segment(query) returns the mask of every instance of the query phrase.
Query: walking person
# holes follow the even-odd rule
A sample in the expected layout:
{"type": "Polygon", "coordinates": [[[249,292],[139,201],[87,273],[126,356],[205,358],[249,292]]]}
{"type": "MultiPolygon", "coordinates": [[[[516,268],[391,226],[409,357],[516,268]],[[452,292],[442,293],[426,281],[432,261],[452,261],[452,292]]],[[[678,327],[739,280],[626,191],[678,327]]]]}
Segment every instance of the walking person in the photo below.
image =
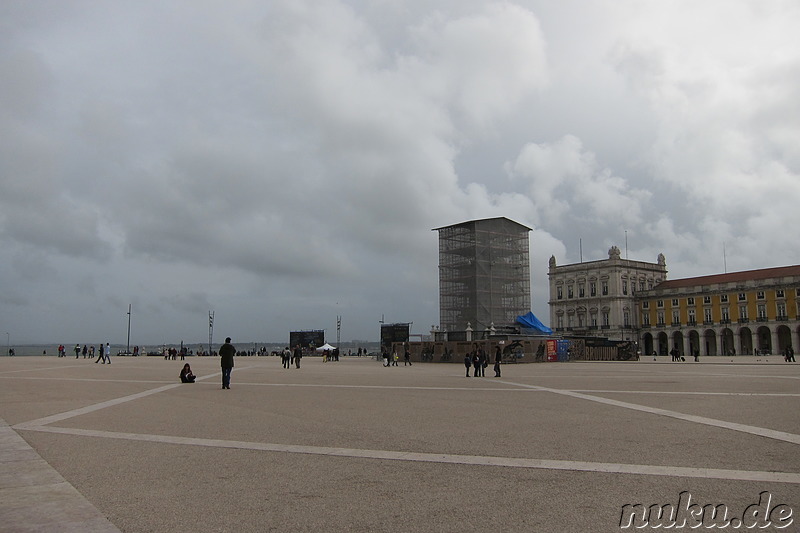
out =
{"type": "Polygon", "coordinates": [[[224,344],[220,347],[219,352],[221,359],[222,381],[222,389],[230,389],[230,379],[232,370],[234,366],[234,356],[236,352],[235,348],[231,343],[231,338],[227,337],[224,344]]]}
{"type": "Polygon", "coordinates": [[[464,364],[466,368],[466,377],[470,377],[470,368],[472,365],[472,359],[471,354],[467,353],[464,358],[464,364]]]}
{"type": "Polygon", "coordinates": [[[105,364],[104,349],[104,345],[100,342],[99,353],[98,357],[95,361],[95,363],[102,361],[102,364],[105,364]]]}
{"type": "Polygon", "coordinates": [[[282,352],[281,356],[283,369],[284,368],[286,369],[290,368],[291,354],[291,350],[290,352],[288,345],[282,352]]]}
{"type": "Polygon", "coordinates": [[[405,349],[404,356],[404,366],[408,365],[412,365],[411,361],[410,360],[410,353],[408,349],[405,349]]]}
{"type": "Polygon", "coordinates": [[[74,350],[74,351],[76,355],[76,359],[78,359],[80,354],[80,346],[77,344],[76,343],[74,350]]]}
{"type": "Polygon", "coordinates": [[[110,353],[110,347],[109,343],[106,343],[105,350],[105,361],[109,364],[111,364],[110,353]]]}
{"type": "Polygon", "coordinates": [[[82,355],[84,359],[87,357],[87,351],[88,353],[87,345],[84,345],[82,349],[82,355]]]}
{"type": "Polygon", "coordinates": [[[501,377],[501,366],[502,354],[501,349],[498,345],[496,348],[495,359],[494,365],[495,377],[501,377]]]}
{"type": "Polygon", "coordinates": [[[295,348],[293,355],[294,361],[297,369],[301,368],[300,367],[300,360],[302,357],[302,349],[300,345],[298,344],[295,348]]]}

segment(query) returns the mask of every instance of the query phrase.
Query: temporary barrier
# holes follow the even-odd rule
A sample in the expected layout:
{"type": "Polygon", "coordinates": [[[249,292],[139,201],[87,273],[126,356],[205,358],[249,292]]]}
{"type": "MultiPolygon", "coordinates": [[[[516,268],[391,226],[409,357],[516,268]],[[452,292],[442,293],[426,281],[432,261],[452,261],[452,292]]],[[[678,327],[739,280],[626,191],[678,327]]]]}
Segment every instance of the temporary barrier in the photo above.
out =
{"type": "Polygon", "coordinates": [[[557,360],[560,362],[565,362],[569,360],[570,342],[569,340],[562,339],[557,341],[557,360]]]}

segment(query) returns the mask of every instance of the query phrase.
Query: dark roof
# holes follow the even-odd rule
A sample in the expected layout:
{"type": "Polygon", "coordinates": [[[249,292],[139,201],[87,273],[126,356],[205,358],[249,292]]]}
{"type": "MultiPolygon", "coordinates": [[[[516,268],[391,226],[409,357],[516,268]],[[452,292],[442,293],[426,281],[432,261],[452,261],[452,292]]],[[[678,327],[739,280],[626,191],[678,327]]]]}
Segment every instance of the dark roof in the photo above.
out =
{"type": "Polygon", "coordinates": [[[526,226],[510,219],[506,217],[490,217],[492,218],[479,219],[471,220],[459,223],[432,229],[432,231],[436,231],[447,228],[472,224],[488,221],[503,220],[510,222],[528,230],[528,231],[532,231],[532,228],[526,226]]]}
{"type": "Polygon", "coordinates": [[[737,272],[671,280],[664,281],[656,286],[655,289],[668,289],[706,285],[743,282],[753,280],[757,280],[795,276],[800,278],[800,265],[795,265],[791,266],[777,267],[770,268],[737,272]]]}

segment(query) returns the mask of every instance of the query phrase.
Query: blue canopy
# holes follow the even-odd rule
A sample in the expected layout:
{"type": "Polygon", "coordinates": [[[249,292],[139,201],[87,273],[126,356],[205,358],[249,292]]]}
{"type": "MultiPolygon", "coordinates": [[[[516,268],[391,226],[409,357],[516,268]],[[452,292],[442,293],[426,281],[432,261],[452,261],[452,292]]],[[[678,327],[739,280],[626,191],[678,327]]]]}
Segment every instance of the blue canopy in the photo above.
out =
{"type": "Polygon", "coordinates": [[[525,315],[517,317],[516,322],[524,328],[532,330],[537,333],[550,334],[554,332],[542,323],[531,311],[525,315]]]}

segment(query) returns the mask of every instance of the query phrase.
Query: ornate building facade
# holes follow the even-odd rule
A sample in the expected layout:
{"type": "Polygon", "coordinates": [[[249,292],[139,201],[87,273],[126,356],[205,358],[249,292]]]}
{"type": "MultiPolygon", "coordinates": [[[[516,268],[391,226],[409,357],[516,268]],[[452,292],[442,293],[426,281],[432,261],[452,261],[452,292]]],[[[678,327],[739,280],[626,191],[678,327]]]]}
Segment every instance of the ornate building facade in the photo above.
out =
{"type": "Polygon", "coordinates": [[[781,354],[788,347],[799,348],[800,342],[800,265],[795,265],[666,281],[648,290],[637,294],[637,312],[640,324],[638,329],[640,348],[646,354],[667,355],[674,347],[682,355],[734,355],[781,354]]]}
{"type": "Polygon", "coordinates": [[[550,288],[550,327],[558,334],[566,336],[580,336],[603,337],[610,339],[637,341],[639,327],[636,299],[637,294],[653,288],[667,278],[666,260],[663,254],[659,255],[656,263],[622,259],[620,249],[614,245],[608,252],[608,259],[558,266],[554,256],[550,258],[548,275],[550,288]]]}

